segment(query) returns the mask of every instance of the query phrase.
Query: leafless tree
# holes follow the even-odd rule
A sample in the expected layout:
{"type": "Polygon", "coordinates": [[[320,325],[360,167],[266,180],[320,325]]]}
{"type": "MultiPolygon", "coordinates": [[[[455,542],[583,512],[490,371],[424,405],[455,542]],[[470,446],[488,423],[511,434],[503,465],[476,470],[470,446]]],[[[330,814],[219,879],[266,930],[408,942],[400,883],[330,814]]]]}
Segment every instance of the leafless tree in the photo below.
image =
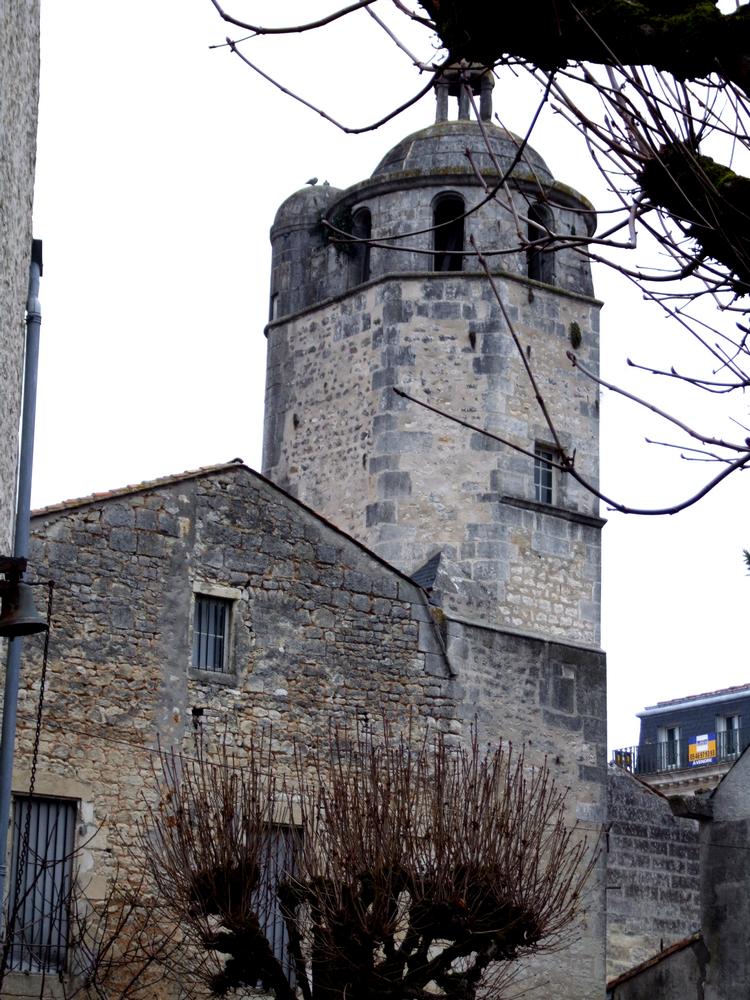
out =
{"type": "Polygon", "coordinates": [[[13,952],[20,959],[22,972],[33,971],[38,977],[39,998],[48,997],[50,988],[66,1000],[152,1000],[159,985],[167,979],[182,944],[179,928],[162,913],[142,874],[135,884],[128,884],[118,869],[110,880],[102,899],[90,894],[91,884],[76,869],[86,848],[86,843],[61,856],[43,848],[41,854],[30,858],[30,876],[22,881],[20,891],[15,891],[5,919],[3,947],[5,958],[0,976],[0,988],[13,967],[13,952]],[[53,868],[58,871],[58,888],[54,895],[46,898],[50,885],[49,873],[53,868]],[[71,871],[71,878],[59,879],[61,871],[71,871]]]}
{"type": "MultiPolygon", "coordinates": [[[[743,175],[749,149],[748,104],[750,92],[750,5],[737,2],[735,11],[724,14],[712,0],[678,0],[668,5],[615,3],[602,5],[586,0],[542,0],[509,8],[468,0],[370,0],[332,7],[323,16],[289,26],[251,23],[211,0],[223,20],[244,34],[225,43],[253,70],[345,131],[355,133],[376,128],[418,100],[447,65],[529,74],[539,83],[540,101],[523,141],[528,141],[544,104],[561,114],[579,131],[614,200],[600,211],[600,231],[592,241],[546,228],[531,246],[526,219],[518,219],[518,245],[530,251],[566,246],[617,269],[664,311],[701,348],[692,370],[679,365],[655,366],[639,361],[635,366],[659,379],[676,380],[722,401],[750,387],[750,352],[746,297],[750,289],[750,180],[743,175]],[[347,126],[267,74],[249,52],[259,39],[286,34],[317,34],[346,17],[384,31],[422,77],[412,96],[374,123],[347,126]],[[432,45],[432,59],[420,59],[404,40],[405,28],[422,30],[425,49],[432,45]]],[[[610,505],[625,512],[672,513],[696,501],[730,474],[750,463],[750,428],[735,423],[735,432],[708,430],[652,401],[623,393],[668,421],[677,436],[661,443],[681,449],[683,457],[720,466],[693,497],[651,512],[613,499],[610,505]]],[[[561,454],[561,469],[571,472],[575,456],[561,454]]],[[[473,250],[490,258],[499,248],[484,247],[473,250]]],[[[398,232],[388,235],[389,246],[398,245],[398,232]]],[[[490,194],[502,198],[502,181],[490,194]]],[[[594,375],[581,368],[584,379],[594,375]]]]}
{"type": "Polygon", "coordinates": [[[269,742],[254,745],[240,761],[224,750],[214,759],[187,760],[164,754],[158,781],[158,801],[142,827],[141,848],[163,904],[186,931],[195,954],[205,956],[197,974],[216,997],[260,984],[281,1000],[341,1000],[345,997],[425,1000],[434,996],[470,1000],[476,996],[503,997],[519,957],[556,948],[573,935],[595,854],[566,819],[565,794],[555,786],[545,762],[535,767],[506,747],[483,752],[476,741],[455,747],[441,734],[415,740],[365,726],[356,731],[333,730],[325,743],[311,748],[299,745],[283,779],[269,742]]]}
{"type": "Polygon", "coordinates": [[[100,899],[91,898],[80,877],[74,880],[68,906],[71,927],[68,944],[69,966],[67,974],[59,977],[59,987],[65,1000],[153,1000],[160,985],[167,981],[182,947],[182,938],[179,928],[162,911],[143,875],[131,886],[118,871],[110,881],[104,897],[100,899]]]}

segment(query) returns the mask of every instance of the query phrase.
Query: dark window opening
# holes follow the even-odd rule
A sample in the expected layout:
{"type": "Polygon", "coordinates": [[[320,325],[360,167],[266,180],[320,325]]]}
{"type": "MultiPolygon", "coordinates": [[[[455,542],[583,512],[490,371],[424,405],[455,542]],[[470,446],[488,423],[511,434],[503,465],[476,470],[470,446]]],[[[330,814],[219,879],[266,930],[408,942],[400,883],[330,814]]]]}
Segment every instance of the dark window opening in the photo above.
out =
{"type": "Polygon", "coordinates": [[[279,293],[277,291],[271,295],[270,303],[269,316],[270,321],[274,321],[278,318],[279,310],[279,293]]]}
{"type": "Polygon", "coordinates": [[[289,934],[283,916],[279,894],[279,884],[297,876],[297,862],[302,844],[301,830],[295,826],[273,825],[261,842],[260,875],[258,887],[255,891],[253,901],[260,925],[275,957],[282,965],[285,974],[291,985],[295,984],[295,964],[289,950],[289,934]]]}
{"type": "Polygon", "coordinates": [[[740,751],[740,733],[741,727],[740,716],[737,714],[723,716],[717,717],[717,748],[719,757],[736,756],[740,751]]]}
{"type": "MultiPolygon", "coordinates": [[[[370,277],[370,244],[366,242],[357,242],[352,244],[352,259],[350,275],[351,275],[350,285],[357,285],[368,281],[370,277]]],[[[357,240],[365,241],[371,238],[372,225],[371,214],[367,208],[361,208],[354,213],[352,223],[352,236],[357,240]]]]}
{"type": "Polygon", "coordinates": [[[77,805],[74,801],[37,797],[18,796],[14,801],[12,844],[10,914],[15,913],[9,956],[9,968],[28,973],[60,972],[65,969],[68,945],[74,836],[77,805]]]}
{"type": "Polygon", "coordinates": [[[433,266],[434,271],[463,271],[464,229],[464,220],[465,206],[463,198],[457,195],[443,195],[435,202],[433,215],[434,237],[433,246],[434,251],[433,266]]]}
{"type": "Polygon", "coordinates": [[[658,731],[658,748],[659,754],[658,769],[663,770],[675,768],[681,766],[681,752],[680,741],[681,735],[679,726],[668,726],[666,727],[660,727],[658,731]]]}
{"type": "Polygon", "coordinates": [[[195,599],[193,629],[193,649],[192,664],[194,668],[214,672],[227,672],[227,643],[231,602],[225,599],[196,594],[195,599]]]}
{"type": "Polygon", "coordinates": [[[549,209],[537,203],[530,206],[528,212],[528,242],[538,244],[527,248],[527,270],[529,278],[550,284],[554,282],[554,253],[538,242],[549,239],[552,228],[552,215],[549,209]]]}

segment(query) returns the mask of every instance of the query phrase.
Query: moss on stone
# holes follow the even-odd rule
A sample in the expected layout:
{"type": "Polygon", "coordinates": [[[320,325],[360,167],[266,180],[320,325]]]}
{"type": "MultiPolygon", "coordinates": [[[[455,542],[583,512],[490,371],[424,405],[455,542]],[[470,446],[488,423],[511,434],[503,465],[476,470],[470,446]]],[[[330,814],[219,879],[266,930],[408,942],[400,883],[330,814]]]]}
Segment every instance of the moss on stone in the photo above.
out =
{"type": "Polygon", "coordinates": [[[725,266],[730,271],[734,291],[741,296],[750,292],[750,180],[682,143],[676,143],[664,148],[643,167],[637,179],[652,203],[682,221],[689,236],[695,240],[703,256],[712,258],[725,266]]]}
{"type": "Polygon", "coordinates": [[[508,59],[521,59],[543,69],[556,69],[579,59],[603,64],[650,65],[686,80],[705,77],[720,65],[737,82],[748,73],[738,57],[740,53],[750,51],[750,21],[746,6],[725,16],[712,0],[669,0],[647,3],[630,0],[586,0],[577,4],[563,0],[533,0],[529,3],[491,6],[482,0],[419,0],[434,21],[440,38],[454,60],[493,65],[508,59]]]}

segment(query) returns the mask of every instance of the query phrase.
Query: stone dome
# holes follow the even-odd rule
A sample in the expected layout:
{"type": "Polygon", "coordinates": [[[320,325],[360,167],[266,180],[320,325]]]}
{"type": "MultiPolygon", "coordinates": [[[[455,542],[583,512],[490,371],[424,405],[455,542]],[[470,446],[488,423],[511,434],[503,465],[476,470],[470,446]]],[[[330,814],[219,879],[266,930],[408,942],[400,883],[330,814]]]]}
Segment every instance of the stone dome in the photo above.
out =
{"type": "Polygon", "coordinates": [[[341,194],[341,190],[326,184],[318,185],[307,185],[290,196],[281,204],[276,213],[271,232],[282,229],[303,228],[319,223],[322,216],[331,202],[341,194]]]}
{"type": "MultiPolygon", "coordinates": [[[[407,173],[419,175],[464,173],[474,176],[474,171],[465,154],[467,148],[471,149],[476,167],[485,174],[497,175],[498,171],[488,151],[482,129],[486,134],[493,152],[502,171],[509,169],[523,141],[519,137],[488,122],[480,123],[468,120],[438,122],[404,138],[385,155],[372,174],[373,178],[383,178],[390,174],[407,173]]],[[[553,183],[553,178],[545,162],[537,152],[527,145],[519,162],[512,171],[515,178],[537,179],[544,184],[553,183]]]]}

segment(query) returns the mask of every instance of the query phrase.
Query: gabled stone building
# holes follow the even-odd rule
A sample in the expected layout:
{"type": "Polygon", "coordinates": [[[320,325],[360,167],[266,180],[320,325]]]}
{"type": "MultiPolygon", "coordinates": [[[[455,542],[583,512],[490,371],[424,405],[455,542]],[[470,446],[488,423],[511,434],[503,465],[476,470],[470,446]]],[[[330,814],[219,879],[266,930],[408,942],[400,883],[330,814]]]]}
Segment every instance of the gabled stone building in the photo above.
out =
{"type": "MultiPolygon", "coordinates": [[[[598,309],[587,264],[566,249],[553,259],[543,251],[555,231],[587,237],[594,217],[585,199],[553,178],[538,154],[489,122],[470,121],[464,101],[458,123],[445,120],[449,83],[438,85],[438,123],[395,146],[368,180],[341,193],[325,185],[306,188],[283,203],[274,226],[264,465],[268,479],[235,462],[50,507],[35,514],[32,562],[40,577],[57,581],[38,778],[48,809],[67,810],[85,846],[84,873],[106,881],[119,838],[131,840],[157,744],[189,748],[197,728],[240,749],[250,733],[271,722],[280,741],[324,732],[330,719],[386,712],[465,737],[476,720],[481,738],[524,745],[529,761],[548,759],[556,781],[569,788],[569,820],[598,843],[605,817],[605,670],[599,643],[599,519],[595,500],[557,468],[554,433],[540,416],[514,333],[545,394],[560,443],[576,450],[578,468],[594,483],[598,474],[598,404],[595,388],[573,376],[565,355],[571,345],[596,369],[598,309]],[[508,448],[411,404],[393,390],[406,390],[512,442],[508,448]],[[465,156],[467,146],[492,184],[506,172],[513,207],[485,200],[485,187],[465,156]],[[491,251],[499,302],[473,254],[470,235],[491,251]],[[519,251],[518,218],[531,246],[519,251]],[[342,246],[329,238],[337,231],[356,239],[342,246]]],[[[524,970],[526,995],[540,1000],[601,1000],[605,977],[604,856],[593,876],[577,941],[563,952],[524,970]]],[[[30,758],[39,685],[39,657],[25,672],[21,703],[19,763],[30,758]]],[[[48,951],[25,957],[21,941],[15,967],[28,985],[48,951]]],[[[476,80],[485,117],[489,119],[488,83],[476,80]]],[[[62,929],[53,962],[65,963],[62,929]]]]}
{"type": "MultiPolygon", "coordinates": [[[[157,745],[191,748],[196,728],[241,750],[248,735],[271,722],[279,739],[323,734],[330,720],[413,712],[418,722],[464,736],[480,708],[483,735],[523,742],[533,760],[547,754],[560,783],[572,786],[571,812],[594,841],[600,830],[601,790],[594,759],[605,750],[600,740],[605,708],[600,688],[601,654],[560,642],[436,618],[423,589],[243,464],[232,463],[46,508],[33,516],[34,566],[56,582],[37,792],[46,799],[72,803],[80,842],[86,844],[82,872],[100,893],[122,842],[131,842],[157,745]],[[196,621],[211,606],[225,609],[224,648],[207,652],[196,647],[197,637],[210,631],[196,621]]],[[[553,975],[561,998],[599,997],[603,975],[603,922],[598,887],[593,887],[580,942],[541,976],[543,996],[553,975]]],[[[39,681],[38,654],[26,674],[20,704],[17,792],[23,795],[32,747],[39,681]]],[[[30,989],[39,989],[34,972],[45,952],[19,940],[16,963],[30,989]]]]}

